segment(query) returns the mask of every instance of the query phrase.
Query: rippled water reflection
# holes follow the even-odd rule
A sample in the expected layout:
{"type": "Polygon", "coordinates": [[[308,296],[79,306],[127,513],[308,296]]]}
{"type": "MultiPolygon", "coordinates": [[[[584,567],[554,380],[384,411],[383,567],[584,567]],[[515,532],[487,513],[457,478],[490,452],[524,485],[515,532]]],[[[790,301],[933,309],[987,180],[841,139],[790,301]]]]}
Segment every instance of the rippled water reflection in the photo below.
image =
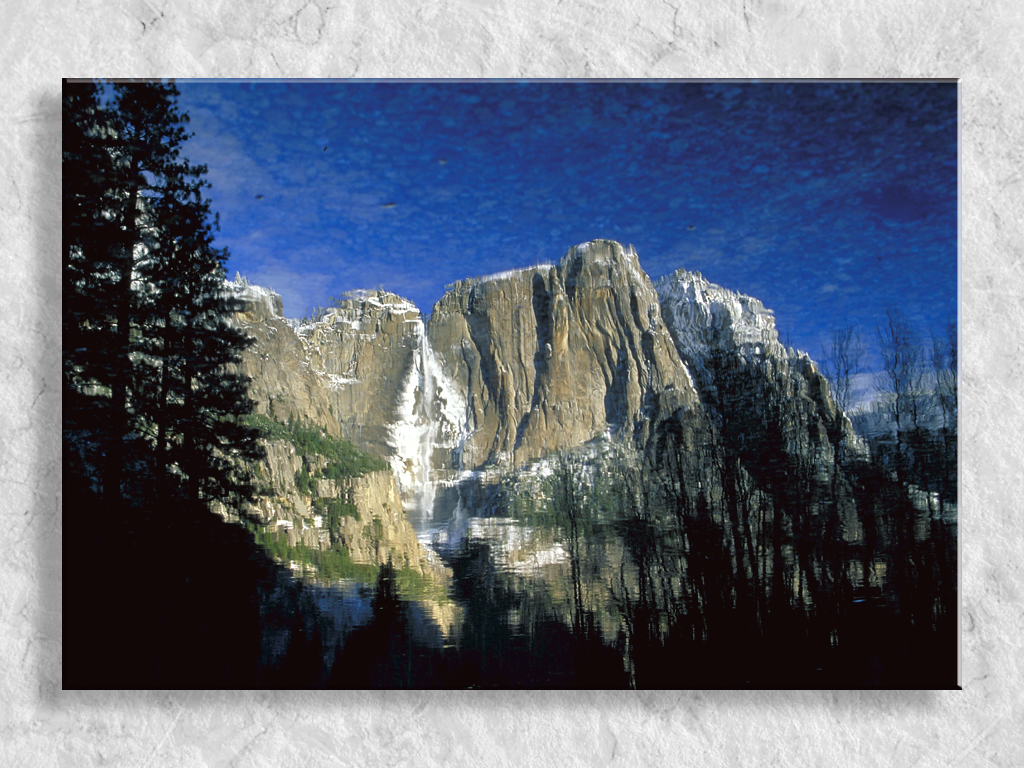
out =
{"type": "Polygon", "coordinates": [[[836,494],[815,499],[799,512],[782,511],[755,492],[715,505],[668,503],[627,482],[580,484],[576,488],[500,483],[468,495],[477,505],[468,511],[461,498],[430,518],[417,519],[421,539],[440,553],[454,575],[448,599],[430,600],[399,590],[385,568],[376,585],[317,586],[312,592],[325,621],[323,641],[326,664],[337,671],[333,683],[345,686],[498,687],[886,687],[947,688],[956,686],[956,511],[919,508],[890,487],[867,476],[836,494]]]}

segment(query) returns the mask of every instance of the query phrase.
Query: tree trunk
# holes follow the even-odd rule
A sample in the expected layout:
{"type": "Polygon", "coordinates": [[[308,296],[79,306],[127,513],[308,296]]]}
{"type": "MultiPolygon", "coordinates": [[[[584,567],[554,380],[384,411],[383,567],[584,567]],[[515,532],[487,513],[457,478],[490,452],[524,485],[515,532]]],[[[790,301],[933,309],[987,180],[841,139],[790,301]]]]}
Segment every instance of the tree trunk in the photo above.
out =
{"type": "Polygon", "coordinates": [[[171,316],[168,311],[164,317],[163,352],[163,361],[161,375],[161,383],[157,406],[158,429],[156,447],[155,473],[161,498],[166,499],[170,490],[170,480],[168,472],[168,433],[167,426],[171,417],[169,412],[170,364],[174,349],[172,322],[171,316]]]}
{"type": "Polygon", "coordinates": [[[129,432],[127,394],[127,386],[131,371],[130,346],[130,330],[132,295],[131,283],[134,264],[134,247],[136,243],[136,210],[138,199],[138,159],[133,157],[129,166],[128,177],[129,195],[123,218],[123,238],[121,248],[120,274],[115,296],[116,312],[115,376],[112,384],[111,401],[111,425],[110,440],[106,460],[106,476],[104,486],[104,498],[109,507],[115,510],[120,509],[123,501],[121,485],[125,458],[124,444],[129,432]]]}

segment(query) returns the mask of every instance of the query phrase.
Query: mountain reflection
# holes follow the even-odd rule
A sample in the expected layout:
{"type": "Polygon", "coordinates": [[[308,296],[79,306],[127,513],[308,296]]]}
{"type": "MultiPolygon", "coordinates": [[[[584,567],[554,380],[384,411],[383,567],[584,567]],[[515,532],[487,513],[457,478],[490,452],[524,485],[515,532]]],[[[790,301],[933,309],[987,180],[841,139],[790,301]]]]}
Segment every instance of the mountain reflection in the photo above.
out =
{"type": "Polygon", "coordinates": [[[664,493],[635,462],[592,464],[565,454],[546,470],[542,493],[535,474],[477,480],[465,492],[479,505],[472,513],[459,506],[433,539],[454,574],[447,632],[436,614],[396,585],[393,569],[381,568],[365,623],[331,634],[321,651],[332,670],[328,684],[342,687],[813,688],[955,688],[956,516],[938,517],[909,503],[886,479],[866,468],[834,496],[809,497],[801,510],[779,511],[740,481],[707,494],[664,493]]]}
{"type": "Polygon", "coordinates": [[[735,475],[730,487],[685,476],[677,483],[653,481],[643,463],[618,454],[604,459],[566,454],[532,471],[471,478],[447,495],[465,501],[425,522],[420,539],[431,539],[452,574],[446,595],[386,562],[371,581],[320,578],[272,563],[242,528],[214,518],[180,519],[157,507],[113,530],[68,530],[84,546],[68,554],[71,572],[87,573],[86,554],[108,546],[126,573],[155,575],[123,584],[124,605],[88,599],[80,584],[67,584],[65,607],[69,623],[103,628],[67,648],[68,687],[451,688],[956,688],[956,516],[951,505],[941,515],[915,506],[893,481],[867,465],[849,474],[849,481],[782,507],[735,475]]]}

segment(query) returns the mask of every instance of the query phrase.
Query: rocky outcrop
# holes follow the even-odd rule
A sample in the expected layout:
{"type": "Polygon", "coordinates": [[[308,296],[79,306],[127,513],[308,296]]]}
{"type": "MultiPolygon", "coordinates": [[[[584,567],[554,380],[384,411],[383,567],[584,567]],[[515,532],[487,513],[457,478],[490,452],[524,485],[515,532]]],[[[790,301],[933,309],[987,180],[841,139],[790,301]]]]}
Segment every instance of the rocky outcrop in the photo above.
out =
{"type": "Polygon", "coordinates": [[[318,373],[330,390],[330,399],[344,438],[374,455],[388,458],[406,499],[426,493],[433,471],[454,467],[452,458],[458,451],[465,424],[465,404],[438,368],[433,350],[429,344],[421,311],[405,299],[383,291],[355,291],[315,322],[296,328],[304,344],[310,369],[318,373]]]}
{"type": "Polygon", "coordinates": [[[346,498],[358,511],[358,517],[342,517],[337,528],[331,531],[332,538],[346,548],[354,562],[382,565],[390,560],[396,568],[409,568],[425,575],[440,567],[438,557],[420,545],[413,529],[403,511],[402,502],[394,477],[390,472],[375,472],[362,477],[337,482],[320,480],[320,494],[333,491],[336,498],[346,498]],[[325,489],[324,485],[334,486],[325,489]]]}
{"type": "Polygon", "coordinates": [[[453,462],[468,470],[491,464],[517,465],[560,449],[575,446],[606,433],[625,435],[642,443],[659,423],[679,411],[697,408],[699,400],[691,377],[679,357],[662,319],[658,298],[633,249],[606,240],[573,247],[556,266],[541,266],[453,284],[434,308],[427,331],[444,376],[466,400],[466,436],[453,462]]]}
{"type": "MultiPolygon", "coordinates": [[[[704,408],[718,427],[723,438],[744,457],[755,472],[757,464],[785,455],[808,466],[819,479],[825,479],[833,469],[837,451],[860,451],[850,422],[839,410],[830,394],[828,383],[810,357],[780,344],[773,316],[757,299],[713,285],[696,272],[680,270],[658,282],[656,287],[666,323],[682,360],[694,375],[704,408]]],[[[793,467],[793,461],[775,467],[793,467]]]]}
{"type": "MultiPolygon", "coordinates": [[[[256,402],[256,412],[283,424],[292,421],[322,428],[330,437],[344,437],[377,455],[395,457],[394,423],[402,419],[408,379],[416,373],[423,336],[419,310],[400,298],[386,293],[358,293],[314,322],[304,324],[284,319],[279,295],[238,278],[227,286],[242,308],[235,319],[256,341],[244,354],[239,369],[251,378],[250,395],[256,402]]],[[[252,468],[262,492],[242,511],[285,538],[289,545],[302,545],[314,551],[342,547],[356,564],[380,565],[389,560],[398,568],[409,568],[436,580],[449,578],[436,555],[423,549],[405,515],[395,474],[384,470],[359,476],[330,479],[321,476],[329,462],[323,455],[301,452],[291,440],[266,439],[266,459],[252,468]],[[328,502],[345,502],[347,514],[327,518],[328,502]],[[296,483],[298,473],[310,479],[302,490],[296,483]]]]}
{"type": "Polygon", "coordinates": [[[401,497],[392,474],[386,470],[335,480],[318,476],[328,464],[321,456],[301,454],[288,440],[267,440],[265,444],[267,457],[256,469],[262,492],[242,509],[246,516],[286,539],[289,546],[302,545],[312,550],[323,551],[341,546],[355,563],[378,566],[390,561],[397,568],[409,568],[425,576],[447,578],[436,555],[423,549],[402,509],[401,497]],[[348,514],[330,517],[326,501],[345,502],[348,514]],[[305,471],[312,477],[310,490],[301,492],[295,482],[296,474],[305,471]]]}
{"type": "Polygon", "coordinates": [[[681,270],[653,286],[632,248],[604,239],[572,247],[558,263],[455,282],[435,306],[428,322],[411,302],[383,291],[355,292],[308,323],[283,320],[277,295],[236,280],[235,292],[249,304],[241,319],[258,341],[243,363],[260,411],[282,421],[302,417],[390,462],[406,509],[431,510],[438,481],[452,482],[462,473],[488,467],[515,467],[602,436],[622,438],[651,454],[690,452],[699,444],[728,444],[741,459],[755,463],[781,454],[807,466],[814,475],[826,476],[838,453],[859,449],[848,420],[836,409],[826,382],[810,358],[780,345],[773,316],[758,300],[713,285],[696,273],[681,270]]]}
{"type": "Polygon", "coordinates": [[[244,506],[243,511],[250,517],[278,532],[286,535],[289,545],[301,544],[315,550],[324,550],[330,545],[330,533],[312,507],[312,499],[308,496],[300,494],[295,484],[295,473],[303,467],[303,458],[290,442],[281,440],[265,440],[266,459],[255,468],[261,492],[251,503],[244,506]]]}
{"type": "Polygon", "coordinates": [[[371,454],[389,460],[408,506],[430,494],[430,480],[440,471],[454,468],[465,431],[465,403],[438,369],[420,311],[405,299],[384,291],[355,291],[313,320],[300,322],[282,318],[280,297],[267,289],[251,286],[240,277],[228,285],[245,306],[238,319],[257,342],[243,357],[242,372],[253,379],[250,392],[257,405],[257,412],[283,422],[290,418],[316,424],[371,454]]]}
{"type": "Polygon", "coordinates": [[[319,377],[321,385],[327,390],[332,412],[346,439],[379,456],[387,455],[392,449],[392,426],[399,418],[404,383],[415,364],[414,357],[420,345],[422,321],[419,310],[405,299],[382,291],[359,291],[323,313],[316,321],[295,325],[295,331],[302,343],[308,368],[319,377]]]}
{"type": "Polygon", "coordinates": [[[382,291],[356,292],[308,322],[286,321],[277,295],[236,280],[234,291],[247,304],[240,320],[258,341],[242,362],[261,414],[313,423],[390,462],[391,470],[338,479],[324,455],[300,453],[304,439],[271,440],[260,472],[265,492],[247,512],[293,544],[321,550],[341,549],[357,564],[394,566],[419,572],[435,594],[421,603],[448,634],[460,619],[447,590],[451,577],[436,551],[458,567],[463,553],[490,557],[503,576],[545,584],[533,605],[516,608],[560,617],[575,631],[594,626],[609,643],[620,643],[624,626],[638,628],[639,638],[665,638],[672,630],[665,617],[691,614],[704,587],[732,572],[740,588],[721,592],[730,613],[749,583],[775,576],[758,568],[758,548],[816,524],[823,509],[846,515],[851,506],[838,459],[859,448],[848,419],[836,408],[825,379],[808,356],[781,345],[772,314],[757,300],[719,287],[684,269],[652,285],[633,249],[603,239],[571,248],[559,262],[451,284],[427,320],[409,301],[382,291]],[[406,514],[416,512],[434,542],[432,551],[421,546],[406,514]],[[652,625],[650,605],[675,606],[652,625]],[[700,557],[679,556],[693,546],[700,557]]]}
{"type": "Polygon", "coordinates": [[[721,352],[733,353],[748,359],[769,357],[779,359],[787,357],[787,353],[779,341],[773,314],[757,299],[717,286],[704,279],[700,273],[681,269],[657,282],[655,286],[666,322],[681,357],[699,369],[710,355],[721,352]]]}
{"type": "Polygon", "coordinates": [[[283,318],[281,297],[266,288],[250,285],[240,276],[227,286],[242,308],[234,320],[255,340],[255,344],[243,354],[239,370],[251,379],[249,394],[256,404],[256,411],[278,421],[301,420],[316,424],[333,436],[339,436],[341,432],[338,422],[334,417],[328,388],[324,386],[323,378],[310,368],[308,354],[301,340],[296,334],[291,323],[283,318]]]}

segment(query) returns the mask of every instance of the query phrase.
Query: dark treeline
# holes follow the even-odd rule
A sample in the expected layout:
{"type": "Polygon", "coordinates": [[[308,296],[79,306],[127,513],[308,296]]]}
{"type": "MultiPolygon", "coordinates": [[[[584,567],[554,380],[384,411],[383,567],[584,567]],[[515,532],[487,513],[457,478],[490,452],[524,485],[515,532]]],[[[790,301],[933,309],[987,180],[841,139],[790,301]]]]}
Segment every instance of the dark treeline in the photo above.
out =
{"type": "Polygon", "coordinates": [[[211,499],[239,500],[251,492],[244,463],[260,457],[259,432],[241,418],[252,411],[245,381],[232,368],[250,340],[228,322],[235,308],[223,289],[227,251],[213,247],[217,221],[204,194],[206,169],[183,158],[188,117],[177,108],[177,90],[171,82],[63,83],[63,413],[65,687],[249,687],[262,681],[267,667],[260,613],[271,598],[290,606],[298,597],[280,588],[280,570],[257,549],[244,529],[226,525],[207,510],[211,499]]]}
{"type": "MultiPolygon", "coordinates": [[[[904,468],[898,472],[884,442],[858,445],[844,410],[835,406],[809,360],[782,368],[767,359],[742,362],[711,357],[701,395],[715,419],[706,427],[667,424],[654,462],[635,477],[633,498],[643,500],[640,487],[665,487],[664,499],[627,505],[634,521],[624,541],[633,581],[623,580],[622,595],[647,620],[630,622],[644,651],[632,658],[638,685],[678,687],[838,687],[947,688],[956,687],[957,521],[920,502],[914,483],[955,502],[955,484],[937,482],[939,458],[955,476],[955,337],[948,353],[935,352],[932,363],[944,371],[945,404],[941,419],[926,422],[923,387],[918,383],[916,404],[905,390],[900,401],[916,415],[901,416],[904,468]],[[942,448],[929,453],[922,448],[927,438],[942,448]]],[[[856,374],[857,352],[849,350],[839,368],[856,374]]],[[[849,379],[836,388],[849,403],[849,379]]]]}
{"type": "MultiPolygon", "coordinates": [[[[644,652],[633,657],[638,685],[676,687],[853,688],[951,688],[956,686],[956,527],[915,508],[905,489],[873,460],[852,457],[840,470],[840,483],[816,477],[804,467],[766,455],[758,461],[735,462],[735,453],[720,440],[705,443],[704,452],[722,479],[720,499],[692,493],[675,494],[667,509],[654,513],[635,506],[635,523],[625,545],[636,573],[663,574],[645,593],[637,585],[631,598],[638,605],[661,616],[663,624],[640,637],[644,652]],[[754,478],[767,474],[775,478],[771,484],[758,484],[754,478]],[[778,483],[784,471],[792,474],[790,482],[778,483]]],[[[705,470],[683,460],[674,467],[682,487],[696,488],[705,470]]]]}
{"type": "Polygon", "coordinates": [[[65,82],[63,92],[63,396],[65,447],[91,468],[105,506],[112,515],[139,492],[140,481],[157,489],[161,497],[177,493],[194,505],[215,498],[231,498],[248,492],[240,460],[259,457],[258,432],[237,419],[252,410],[245,381],[231,369],[250,340],[227,321],[234,308],[224,290],[226,250],[213,247],[217,221],[204,197],[206,167],[192,165],[182,156],[188,119],[178,108],[174,83],[144,82],[65,82]]]}
{"type": "Polygon", "coordinates": [[[833,331],[831,347],[823,350],[823,367],[840,407],[849,414],[859,434],[866,440],[873,460],[880,469],[906,487],[913,486],[931,512],[941,516],[949,505],[955,505],[958,495],[958,353],[956,322],[952,321],[947,325],[945,334],[924,340],[900,310],[891,307],[875,330],[883,369],[874,375],[874,386],[881,397],[865,409],[854,411],[852,390],[855,377],[865,373],[862,364],[866,351],[863,339],[851,326],[833,331]]]}

